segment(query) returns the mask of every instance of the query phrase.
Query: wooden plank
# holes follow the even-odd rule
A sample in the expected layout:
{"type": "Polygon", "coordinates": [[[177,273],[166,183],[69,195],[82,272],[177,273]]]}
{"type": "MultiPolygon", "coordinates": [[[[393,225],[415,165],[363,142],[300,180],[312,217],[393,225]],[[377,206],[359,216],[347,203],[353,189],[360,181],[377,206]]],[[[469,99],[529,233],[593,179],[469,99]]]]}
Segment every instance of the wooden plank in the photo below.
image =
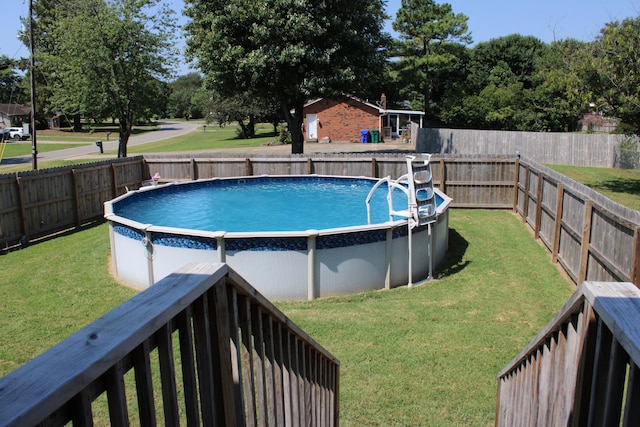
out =
{"type": "Polygon", "coordinates": [[[239,323],[238,300],[239,296],[232,285],[228,283],[217,286],[226,288],[227,303],[228,311],[228,326],[229,360],[231,367],[230,387],[233,387],[233,399],[235,414],[235,419],[238,422],[245,419],[244,412],[244,399],[242,389],[242,372],[241,368],[242,364],[240,357],[240,348],[239,323]]]}
{"type": "Polygon", "coordinates": [[[534,227],[534,238],[539,240],[540,235],[540,231],[542,211],[542,199],[544,180],[544,176],[541,172],[538,175],[538,182],[536,196],[536,213],[534,227]]]}
{"type": "Polygon", "coordinates": [[[190,161],[190,167],[191,179],[193,180],[197,180],[198,178],[198,173],[197,162],[194,160],[196,159],[191,158],[190,161]]]}
{"type": "Polygon", "coordinates": [[[558,255],[560,244],[561,231],[562,223],[562,218],[564,194],[564,185],[560,182],[557,187],[556,210],[554,220],[554,234],[553,238],[552,259],[553,264],[558,262],[558,255]]]}
{"type": "Polygon", "coordinates": [[[636,364],[632,363],[629,370],[629,377],[626,395],[626,399],[623,410],[623,427],[630,427],[640,425],[640,405],[637,404],[640,400],[640,370],[636,364]]]}
{"type": "Polygon", "coordinates": [[[265,370],[264,339],[263,317],[261,308],[257,304],[251,306],[251,317],[254,343],[253,348],[255,364],[256,394],[255,400],[257,401],[257,414],[259,422],[259,426],[263,427],[267,425],[266,374],[265,370]]]}
{"type": "Polygon", "coordinates": [[[527,220],[528,214],[529,196],[530,180],[531,170],[529,166],[525,164],[526,170],[525,176],[524,193],[524,203],[523,210],[522,221],[524,224],[527,220]]]}
{"type": "Polygon", "coordinates": [[[581,283],[587,279],[587,274],[589,254],[590,244],[591,227],[592,217],[593,203],[589,198],[585,203],[585,209],[581,242],[581,249],[578,279],[578,283],[581,283]]]}
{"type": "Polygon", "coordinates": [[[640,288],[640,226],[635,228],[633,243],[633,260],[631,276],[631,282],[640,288]]]}
{"type": "Polygon", "coordinates": [[[513,213],[517,213],[518,200],[519,188],[519,178],[520,160],[518,157],[515,161],[514,181],[512,185],[513,185],[514,190],[513,199],[513,213]]]}
{"type": "MultiPolygon", "coordinates": [[[[236,385],[233,380],[233,369],[231,357],[231,335],[229,317],[230,316],[227,295],[227,287],[223,280],[222,282],[213,287],[213,305],[209,305],[215,317],[215,328],[211,328],[212,338],[218,341],[214,343],[218,351],[214,358],[214,366],[218,367],[217,371],[214,371],[214,381],[217,385],[216,389],[219,393],[216,400],[222,405],[224,425],[232,426],[236,426],[236,404],[235,399],[236,389],[236,385]]],[[[220,413],[218,417],[220,421],[220,413]]]]}
{"type": "Polygon", "coordinates": [[[283,378],[282,333],[280,325],[278,322],[273,322],[273,367],[274,389],[274,403],[277,423],[280,425],[285,425],[284,408],[284,398],[283,389],[284,391],[283,378]]]}
{"type": "Polygon", "coordinates": [[[614,264],[605,254],[601,252],[592,245],[589,245],[589,252],[591,256],[594,260],[605,268],[616,280],[621,282],[630,280],[629,276],[614,264]]]}
{"type": "Polygon", "coordinates": [[[121,363],[117,362],[114,366],[108,369],[105,375],[105,380],[109,411],[110,422],[111,426],[120,427],[129,427],[128,411],[123,377],[124,373],[121,363]]]}
{"type": "Polygon", "coordinates": [[[606,384],[605,398],[603,406],[604,408],[604,425],[619,426],[621,417],[621,409],[625,384],[625,380],[628,357],[614,337],[611,344],[609,367],[606,384]]]}
{"type": "Polygon", "coordinates": [[[267,415],[267,424],[270,426],[274,426],[278,425],[276,405],[274,370],[274,344],[273,321],[272,317],[263,313],[264,342],[265,352],[264,364],[265,374],[265,395],[267,415]]]}
{"type": "Polygon", "coordinates": [[[180,358],[182,369],[183,388],[187,426],[196,426],[200,424],[199,407],[199,403],[197,390],[196,369],[195,362],[196,358],[194,348],[194,333],[191,321],[191,315],[192,309],[189,307],[176,317],[176,324],[179,336],[180,358]]]}
{"type": "Polygon", "coordinates": [[[157,336],[158,347],[157,348],[159,360],[161,384],[165,422],[168,425],[179,425],[180,422],[179,417],[177,392],[173,342],[171,334],[171,329],[167,323],[159,329],[157,336]]]}
{"type": "Polygon", "coordinates": [[[146,340],[136,348],[133,353],[133,364],[135,375],[136,392],[137,392],[138,411],[141,426],[150,427],[154,427],[157,425],[154,395],[150,357],[150,347],[149,340],[146,340]]]}
{"type": "Polygon", "coordinates": [[[193,305],[194,340],[197,366],[198,381],[200,394],[202,419],[203,425],[214,425],[217,418],[216,399],[213,383],[213,364],[211,355],[213,351],[211,343],[211,336],[210,329],[212,324],[209,314],[209,307],[208,294],[204,293],[193,305]]]}
{"type": "Polygon", "coordinates": [[[91,406],[91,398],[85,388],[84,390],[78,393],[70,402],[72,422],[74,427],[79,426],[93,426],[94,423],[91,406]]]}
{"type": "Polygon", "coordinates": [[[251,308],[249,299],[244,296],[238,296],[238,305],[239,323],[241,339],[240,355],[242,362],[242,384],[245,406],[245,418],[248,426],[252,427],[256,426],[258,422],[257,417],[255,393],[256,382],[255,379],[255,369],[252,344],[251,341],[253,334],[251,318],[251,308]]]}
{"type": "Polygon", "coordinates": [[[442,157],[439,161],[440,167],[440,190],[444,193],[446,193],[446,188],[447,184],[446,179],[446,165],[445,161],[442,157]]]}
{"type": "Polygon", "coordinates": [[[26,238],[26,242],[29,242],[30,232],[27,219],[25,201],[24,190],[21,177],[17,177],[16,181],[18,188],[19,201],[21,214],[22,224],[22,230],[23,236],[26,238]]]}

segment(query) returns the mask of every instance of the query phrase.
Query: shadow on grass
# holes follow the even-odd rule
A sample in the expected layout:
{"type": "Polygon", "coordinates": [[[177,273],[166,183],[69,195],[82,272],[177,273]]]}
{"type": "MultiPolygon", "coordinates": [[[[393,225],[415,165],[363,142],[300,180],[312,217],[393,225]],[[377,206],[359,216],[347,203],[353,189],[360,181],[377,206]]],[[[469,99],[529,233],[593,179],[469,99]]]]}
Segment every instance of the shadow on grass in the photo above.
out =
{"type": "Polygon", "coordinates": [[[464,260],[464,256],[469,244],[455,229],[451,228],[449,231],[449,239],[448,250],[443,260],[438,267],[436,273],[436,278],[442,278],[453,275],[461,271],[470,264],[470,260],[464,260]]]}
{"type": "Polygon", "coordinates": [[[640,179],[620,179],[614,179],[602,181],[595,183],[594,187],[606,189],[615,192],[619,193],[636,194],[634,195],[640,194],[640,179]]]}
{"type": "Polygon", "coordinates": [[[59,237],[68,236],[89,229],[99,226],[107,221],[103,218],[98,218],[76,227],[65,228],[42,237],[36,237],[29,241],[28,242],[24,236],[20,241],[16,240],[12,242],[5,247],[0,249],[0,256],[8,254],[8,253],[23,249],[33,245],[53,240],[59,237]]]}

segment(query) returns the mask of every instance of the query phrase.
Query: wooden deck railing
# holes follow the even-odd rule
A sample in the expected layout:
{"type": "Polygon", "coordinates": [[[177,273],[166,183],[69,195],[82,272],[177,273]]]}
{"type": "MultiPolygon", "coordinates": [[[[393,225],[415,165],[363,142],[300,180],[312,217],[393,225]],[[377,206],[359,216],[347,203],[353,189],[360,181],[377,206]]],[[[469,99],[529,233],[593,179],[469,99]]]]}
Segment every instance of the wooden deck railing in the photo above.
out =
{"type": "Polygon", "coordinates": [[[498,375],[498,390],[495,426],[629,426],[640,425],[640,329],[640,291],[634,284],[623,282],[584,282],[547,327],[498,375]]]}
{"type": "Polygon", "coordinates": [[[76,426],[101,424],[153,426],[157,425],[280,426],[333,426],[338,424],[339,362],[314,341],[225,264],[188,266],[164,279],[15,371],[0,379],[0,426],[64,425],[70,421],[76,426]]]}

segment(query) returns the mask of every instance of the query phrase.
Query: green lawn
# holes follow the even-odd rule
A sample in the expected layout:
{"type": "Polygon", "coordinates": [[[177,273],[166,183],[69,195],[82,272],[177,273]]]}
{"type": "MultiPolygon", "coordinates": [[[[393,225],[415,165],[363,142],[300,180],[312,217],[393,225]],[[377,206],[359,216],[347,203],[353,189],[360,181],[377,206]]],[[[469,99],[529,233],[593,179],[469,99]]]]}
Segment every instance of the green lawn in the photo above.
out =
{"type": "Polygon", "coordinates": [[[546,165],[546,166],[595,190],[607,197],[623,205],[635,210],[640,210],[640,169],[635,169],[631,170],[607,168],[558,165],[546,165]]]}
{"type": "Polygon", "coordinates": [[[239,125],[231,125],[223,127],[211,125],[203,127],[196,131],[178,137],[147,144],[128,147],[128,154],[137,154],[159,152],[194,151],[211,150],[226,148],[236,148],[241,149],[247,147],[255,147],[269,143],[273,143],[277,140],[277,136],[273,131],[273,126],[269,124],[258,124],[256,127],[256,137],[249,139],[242,139],[238,137],[239,125]]]}
{"type": "MultiPolygon", "coordinates": [[[[340,406],[341,424],[347,426],[393,425],[398,426],[493,426],[497,374],[539,331],[559,309],[573,290],[523,223],[509,211],[452,210],[450,220],[450,252],[437,280],[412,289],[402,288],[313,301],[279,302],[278,306],[315,339],[335,355],[341,362],[340,406]]],[[[133,295],[134,291],[118,284],[109,274],[108,262],[109,244],[107,226],[103,224],[74,234],[57,238],[0,256],[3,273],[0,278],[0,376],[18,366],[133,295]]]]}
{"type": "MultiPolygon", "coordinates": [[[[9,142],[5,144],[0,144],[0,153],[3,153],[2,158],[6,158],[31,154],[32,150],[31,141],[22,141],[20,142],[9,142]]],[[[37,147],[38,152],[47,152],[70,148],[85,145],[91,145],[87,143],[45,143],[43,144],[38,144],[37,147]]]]}

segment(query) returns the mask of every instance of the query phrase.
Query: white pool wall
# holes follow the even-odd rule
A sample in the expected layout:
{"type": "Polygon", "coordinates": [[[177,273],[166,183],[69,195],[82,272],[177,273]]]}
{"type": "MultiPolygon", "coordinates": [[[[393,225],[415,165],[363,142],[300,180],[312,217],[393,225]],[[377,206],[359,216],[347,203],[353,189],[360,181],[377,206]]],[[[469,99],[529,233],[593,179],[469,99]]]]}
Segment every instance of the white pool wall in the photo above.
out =
{"type": "MultiPolygon", "coordinates": [[[[409,281],[407,224],[406,220],[370,225],[323,230],[310,230],[298,232],[264,232],[258,233],[210,232],[163,227],[139,223],[113,214],[113,204],[127,195],[105,203],[105,217],[109,222],[113,269],[118,277],[135,288],[144,289],[188,263],[201,262],[226,262],[266,297],[275,300],[294,300],[349,294],[406,285],[409,281]]],[[[443,201],[438,208],[437,221],[431,226],[433,246],[433,269],[444,259],[448,246],[448,207],[452,200],[436,189],[443,201]]],[[[413,284],[429,277],[429,227],[425,226],[413,232],[413,284]]]]}

